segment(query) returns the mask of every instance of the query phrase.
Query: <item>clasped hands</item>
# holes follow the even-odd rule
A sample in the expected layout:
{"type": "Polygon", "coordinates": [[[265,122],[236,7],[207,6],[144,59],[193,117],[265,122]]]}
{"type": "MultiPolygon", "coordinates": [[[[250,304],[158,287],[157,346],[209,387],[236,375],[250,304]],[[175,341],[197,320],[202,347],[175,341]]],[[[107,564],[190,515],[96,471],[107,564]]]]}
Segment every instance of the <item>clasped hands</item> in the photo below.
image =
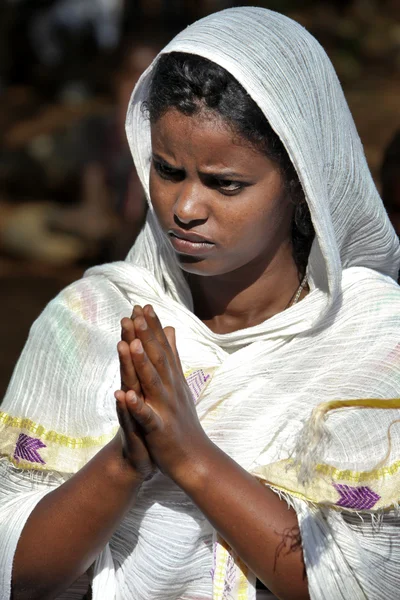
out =
{"type": "Polygon", "coordinates": [[[149,478],[157,467],[165,474],[178,482],[184,475],[197,453],[209,440],[199,422],[193,398],[184,376],[176,346],[175,331],[172,327],[163,328],[151,305],[143,307],[135,306],[131,318],[124,318],[121,322],[121,339],[117,347],[120,362],[121,380],[121,390],[116,391],[115,395],[124,457],[143,479],[149,478]]]}

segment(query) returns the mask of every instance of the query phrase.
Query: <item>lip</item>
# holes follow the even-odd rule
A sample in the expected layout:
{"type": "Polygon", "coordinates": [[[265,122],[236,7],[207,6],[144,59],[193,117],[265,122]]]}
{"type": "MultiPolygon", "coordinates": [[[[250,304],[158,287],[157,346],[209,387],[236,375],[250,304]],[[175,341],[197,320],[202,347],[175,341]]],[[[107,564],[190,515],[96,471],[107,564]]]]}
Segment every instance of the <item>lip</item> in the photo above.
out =
{"type": "Polygon", "coordinates": [[[188,232],[178,229],[171,229],[167,232],[170,236],[174,236],[180,239],[185,240],[196,243],[199,242],[213,243],[211,240],[194,232],[188,232]]]}
{"type": "Polygon", "coordinates": [[[215,248],[215,244],[202,236],[194,233],[185,232],[177,230],[170,230],[168,233],[169,238],[173,247],[178,253],[196,256],[202,256],[211,252],[215,248]]]}

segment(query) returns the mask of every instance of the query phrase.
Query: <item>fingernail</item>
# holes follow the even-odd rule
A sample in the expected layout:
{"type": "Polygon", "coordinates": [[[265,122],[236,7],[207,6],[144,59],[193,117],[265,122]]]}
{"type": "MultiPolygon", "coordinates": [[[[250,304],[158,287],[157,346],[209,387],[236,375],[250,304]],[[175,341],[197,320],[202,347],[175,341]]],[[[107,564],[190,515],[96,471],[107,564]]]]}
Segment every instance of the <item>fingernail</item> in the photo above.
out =
{"type": "Polygon", "coordinates": [[[144,318],[140,318],[142,319],[139,319],[137,325],[139,329],[143,330],[147,329],[147,324],[144,318]]]}
{"type": "Polygon", "coordinates": [[[134,405],[137,404],[138,399],[137,398],[136,394],[129,394],[127,397],[127,399],[129,403],[134,405]]]}
{"type": "Polygon", "coordinates": [[[135,340],[135,352],[139,353],[143,353],[143,346],[140,340],[135,340]]]}
{"type": "Polygon", "coordinates": [[[149,316],[154,317],[155,317],[155,312],[152,306],[149,306],[148,311],[149,316]]]}

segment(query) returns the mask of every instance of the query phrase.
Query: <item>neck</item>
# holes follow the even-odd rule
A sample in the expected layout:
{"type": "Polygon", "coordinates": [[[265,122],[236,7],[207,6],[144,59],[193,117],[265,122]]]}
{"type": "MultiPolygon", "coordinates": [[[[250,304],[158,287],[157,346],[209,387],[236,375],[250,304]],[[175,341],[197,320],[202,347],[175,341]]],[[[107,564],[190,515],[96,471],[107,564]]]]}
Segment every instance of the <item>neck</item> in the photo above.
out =
{"type": "MultiPolygon", "coordinates": [[[[259,324],[288,307],[295,296],[300,284],[303,274],[299,272],[292,256],[291,246],[283,257],[272,262],[264,268],[260,265],[248,265],[233,272],[216,276],[203,276],[188,274],[187,278],[193,297],[195,314],[215,333],[227,333],[259,324]]],[[[304,290],[299,299],[306,295],[304,290]]]]}

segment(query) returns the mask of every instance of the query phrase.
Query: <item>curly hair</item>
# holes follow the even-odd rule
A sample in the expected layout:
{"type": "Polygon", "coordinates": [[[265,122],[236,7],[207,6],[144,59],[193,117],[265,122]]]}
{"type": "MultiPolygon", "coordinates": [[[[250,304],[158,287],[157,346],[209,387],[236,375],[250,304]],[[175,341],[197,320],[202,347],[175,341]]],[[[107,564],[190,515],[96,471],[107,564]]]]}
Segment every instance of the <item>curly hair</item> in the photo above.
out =
{"type": "Polygon", "coordinates": [[[223,68],[209,60],[196,55],[178,52],[172,52],[160,56],[153,72],[148,99],[144,106],[151,123],[155,123],[170,109],[175,109],[188,116],[195,115],[205,108],[214,111],[238,134],[245,139],[254,147],[262,152],[280,168],[286,189],[294,206],[292,229],[293,256],[300,274],[305,272],[311,247],[315,234],[309,210],[302,187],[294,167],[281,141],[258,106],[237,80],[223,68]]]}

